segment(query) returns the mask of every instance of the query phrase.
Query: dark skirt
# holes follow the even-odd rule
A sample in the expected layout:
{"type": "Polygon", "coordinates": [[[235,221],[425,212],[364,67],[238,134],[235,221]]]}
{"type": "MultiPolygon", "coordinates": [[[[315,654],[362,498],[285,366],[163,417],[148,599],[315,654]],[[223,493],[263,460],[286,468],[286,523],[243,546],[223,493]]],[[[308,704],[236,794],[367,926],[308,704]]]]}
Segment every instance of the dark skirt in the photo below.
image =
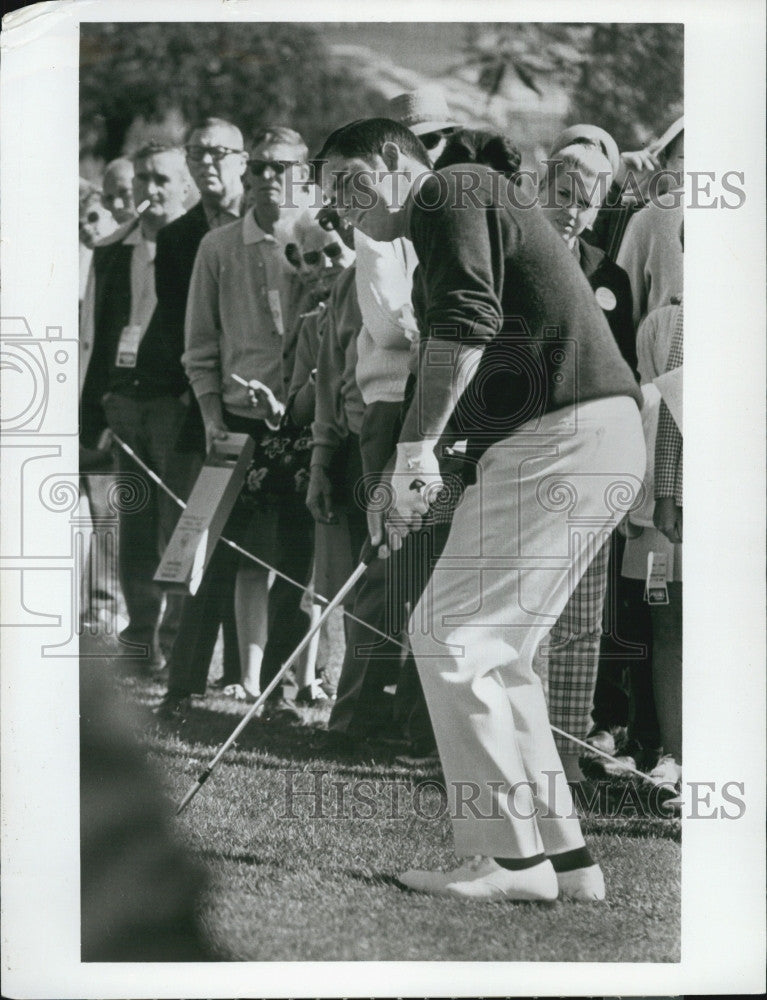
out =
{"type": "MultiPolygon", "coordinates": [[[[244,418],[225,413],[225,421],[228,428],[235,433],[249,433],[255,442],[254,455],[245,477],[245,483],[227,524],[227,536],[258,559],[272,567],[282,563],[290,554],[286,552],[286,546],[298,545],[303,549],[311,543],[313,521],[305,505],[311,439],[309,429],[286,428],[275,431],[269,430],[264,421],[244,418]]],[[[252,566],[252,561],[241,555],[241,565],[252,566]]]]}

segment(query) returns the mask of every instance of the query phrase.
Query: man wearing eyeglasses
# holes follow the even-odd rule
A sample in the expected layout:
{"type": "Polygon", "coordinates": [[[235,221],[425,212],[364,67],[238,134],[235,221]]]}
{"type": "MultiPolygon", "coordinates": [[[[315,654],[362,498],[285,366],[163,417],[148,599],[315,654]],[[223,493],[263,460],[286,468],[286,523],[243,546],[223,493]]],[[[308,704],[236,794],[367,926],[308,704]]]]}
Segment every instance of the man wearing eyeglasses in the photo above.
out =
{"type": "MultiPolygon", "coordinates": [[[[262,129],[252,140],[248,163],[249,209],[239,221],[212,231],[202,239],[193,270],[186,313],[183,364],[201,409],[207,449],[230,432],[249,433],[259,441],[270,413],[252,405],[249,391],[231,376],[262,382],[280,403],[285,403],[295,355],[296,318],[301,311],[301,281],[285,257],[285,245],[292,240],[292,225],[309,199],[308,151],[302,137],[290,128],[274,127],[262,129]]],[[[236,618],[245,693],[252,694],[269,682],[284,659],[300,641],[309,619],[300,609],[301,591],[278,577],[268,594],[269,638],[264,648],[261,609],[266,603],[267,573],[249,560],[239,564],[235,588],[236,618]]],[[[286,503],[276,529],[278,548],[276,568],[294,579],[308,580],[311,557],[311,523],[299,520],[286,503]]],[[[245,538],[253,515],[236,506],[225,533],[236,540],[245,538]]]]}
{"type": "MultiPolygon", "coordinates": [[[[185,148],[187,167],[200,195],[198,203],[181,217],[163,229],[158,236],[155,271],[158,306],[163,332],[170,351],[180,360],[184,350],[184,323],[188,296],[194,262],[202,238],[210,230],[239,220],[243,194],[243,177],[247,161],[242,135],[238,127],[219,118],[208,118],[189,132],[185,148]]],[[[198,408],[194,406],[179,444],[185,452],[205,455],[205,438],[198,408]]],[[[186,488],[187,494],[200,466],[190,473],[191,479],[186,488]]],[[[183,483],[177,482],[178,487],[183,490],[183,483]]]]}
{"type": "MultiPolygon", "coordinates": [[[[179,365],[184,349],[184,321],[192,272],[199,245],[207,231],[239,220],[243,197],[243,177],[248,161],[239,127],[223,119],[210,117],[189,129],[185,146],[186,164],[201,197],[196,205],[158,233],[155,275],[160,324],[168,349],[179,365]]],[[[224,633],[224,670],[221,682],[223,687],[240,682],[240,664],[234,615],[234,581],[236,574],[236,556],[228,546],[217,546],[197,595],[185,602],[177,638],[169,655],[169,691],[205,692],[207,675],[220,624],[224,633]]],[[[199,407],[193,395],[188,413],[170,456],[167,473],[168,485],[183,499],[187,499],[205,458],[205,434],[199,407]]],[[[180,698],[165,696],[157,714],[170,718],[177,716],[180,698]]]]}

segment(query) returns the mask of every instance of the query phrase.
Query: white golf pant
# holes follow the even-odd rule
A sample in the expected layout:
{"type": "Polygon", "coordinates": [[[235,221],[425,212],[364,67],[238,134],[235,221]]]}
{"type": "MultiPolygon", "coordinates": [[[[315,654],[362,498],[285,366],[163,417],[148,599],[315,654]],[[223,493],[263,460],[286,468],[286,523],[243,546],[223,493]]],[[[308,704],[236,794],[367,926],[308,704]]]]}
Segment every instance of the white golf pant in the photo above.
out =
{"type": "Polygon", "coordinates": [[[645,449],[639,410],[631,398],[618,396],[561,409],[522,426],[512,436],[490,447],[479,462],[477,484],[468,488],[455,513],[449,539],[411,619],[412,646],[432,720],[445,778],[457,854],[518,858],[569,851],[583,846],[583,837],[550,728],[542,686],[532,666],[536,648],[558,618],[590,560],[635,499],[644,475],[645,449]]]}

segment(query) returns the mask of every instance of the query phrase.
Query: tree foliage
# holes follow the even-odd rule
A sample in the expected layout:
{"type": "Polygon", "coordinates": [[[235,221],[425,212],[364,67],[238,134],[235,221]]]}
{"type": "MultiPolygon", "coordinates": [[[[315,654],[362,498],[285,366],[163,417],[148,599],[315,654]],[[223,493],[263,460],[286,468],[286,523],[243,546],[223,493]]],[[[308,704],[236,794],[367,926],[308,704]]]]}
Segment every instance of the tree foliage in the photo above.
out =
{"type": "Polygon", "coordinates": [[[476,68],[478,85],[491,97],[499,93],[506,82],[515,77],[540,96],[546,88],[562,88],[570,95],[569,122],[582,121],[600,125],[612,134],[622,149],[635,149],[644,145],[651,136],[659,134],[683,111],[683,26],[679,24],[597,24],[507,23],[468,26],[462,66],[476,68]]]}
{"type": "Polygon", "coordinates": [[[507,82],[516,77],[529,89],[542,96],[542,86],[550,84],[567,87],[576,77],[581,61],[585,58],[580,49],[580,44],[590,36],[590,26],[549,23],[529,23],[475,24],[468,25],[463,61],[460,66],[477,68],[477,84],[491,97],[496,96],[507,82]]]}
{"type": "Polygon", "coordinates": [[[650,137],[662,133],[683,111],[684,36],[682,24],[601,24],[594,26],[589,47],[589,59],[583,65],[571,99],[571,112],[574,120],[595,122],[605,128],[613,135],[621,149],[635,149],[644,145],[650,137]]]}
{"type": "Polygon", "coordinates": [[[347,120],[383,110],[383,98],[367,90],[330,59],[316,27],[292,23],[133,23],[81,24],[81,62],[80,99],[81,151],[108,160],[122,153],[131,123],[138,117],[155,124],[179,112],[187,123],[211,115],[229,118],[241,127],[246,137],[265,124],[286,124],[301,132],[312,150],[331,129],[347,120]]]}
{"type": "MultiPolygon", "coordinates": [[[[241,126],[246,137],[262,124],[288,124],[298,129],[314,150],[332,127],[355,118],[386,112],[384,97],[329,57],[319,26],[300,23],[132,23],[81,24],[81,153],[108,160],[123,153],[132,123],[140,118],[150,125],[175,117],[189,123],[209,114],[229,118],[241,126]]],[[[516,78],[534,94],[554,87],[570,95],[569,122],[590,121],[610,131],[622,149],[638,148],[682,112],[683,26],[675,24],[627,24],[505,23],[468,25],[461,67],[471,67],[489,100],[516,78]]]]}

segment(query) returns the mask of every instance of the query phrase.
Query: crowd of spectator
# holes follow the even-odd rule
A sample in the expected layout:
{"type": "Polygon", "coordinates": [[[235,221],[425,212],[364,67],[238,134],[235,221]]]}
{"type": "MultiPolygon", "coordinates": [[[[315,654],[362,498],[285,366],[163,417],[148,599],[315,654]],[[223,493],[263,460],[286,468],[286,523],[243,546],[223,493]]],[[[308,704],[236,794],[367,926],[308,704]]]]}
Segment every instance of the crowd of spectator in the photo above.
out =
{"type": "MultiPolygon", "coordinates": [[[[155,712],[171,724],[195,709],[210,683],[235,700],[254,701],[316,621],[321,599],[331,599],[359,561],[380,496],[403,454],[403,426],[424,388],[419,372],[432,331],[435,263],[409,235],[373,239],[357,208],[345,206],[298,133],[286,125],[266,125],[246,141],[235,123],[211,117],[190,127],[183,148],[153,143],[106,166],[101,186],[80,185],[81,330],[81,487],[92,517],[91,551],[83,578],[83,628],[98,629],[117,616],[118,596],[108,566],[115,557],[125,613],[118,639],[122,662],[166,679],[167,690],[155,712]],[[255,559],[218,544],[195,595],[166,594],[152,578],[181,511],[146,472],[147,468],[185,502],[208,455],[233,432],[252,436],[256,452],[223,533],[255,559]],[[135,483],[138,502],[120,508],[117,553],[112,552],[106,483],[115,475],[135,483]],[[220,629],[223,634],[223,674],[213,682],[208,675],[220,629]]],[[[556,326],[559,306],[540,305],[575,296],[599,337],[579,343],[581,362],[620,390],[595,395],[632,396],[640,403],[648,463],[632,509],[597,529],[574,561],[562,609],[533,608],[547,623],[533,657],[565,777],[570,781],[638,768],[675,787],[681,784],[682,441],[677,404],[682,361],[682,211],[683,123],[681,119],[645,150],[621,153],[610,135],[594,124],[574,124],[556,138],[537,177],[534,206],[519,210],[519,243],[559,240],[538,273],[518,249],[506,251],[507,283],[516,272],[527,297],[521,311],[556,326]],[[657,199],[647,198],[647,181],[661,171],[670,179],[657,199]]],[[[452,510],[437,503],[417,531],[403,531],[402,546],[389,535],[388,558],[374,559],[345,604],[345,654],[337,687],[318,674],[316,641],[293,671],[293,698],[278,686],[262,707],[262,718],[299,718],[296,705],[331,703],[327,741],[353,754],[377,739],[400,744],[404,762],[447,756],[424,666],[428,656],[415,610],[424,608],[441,555],[455,538],[452,510]]],[[[454,118],[440,93],[427,89],[393,99],[389,119],[411,135],[425,171],[449,178],[474,170],[481,199],[487,175],[502,183],[502,201],[531,188],[511,136],[467,127],[454,118]]],[[[498,414],[489,406],[478,431],[448,422],[437,473],[463,493],[504,434],[492,434],[498,414]]],[[[354,165],[357,159],[335,132],[325,156],[354,165]]],[[[491,393],[514,391],[513,379],[491,388],[497,369],[516,364],[501,357],[485,374],[491,393]]],[[[573,402],[589,405],[589,375],[583,373],[573,402]]],[[[387,139],[377,153],[389,169],[387,139]]]]}

